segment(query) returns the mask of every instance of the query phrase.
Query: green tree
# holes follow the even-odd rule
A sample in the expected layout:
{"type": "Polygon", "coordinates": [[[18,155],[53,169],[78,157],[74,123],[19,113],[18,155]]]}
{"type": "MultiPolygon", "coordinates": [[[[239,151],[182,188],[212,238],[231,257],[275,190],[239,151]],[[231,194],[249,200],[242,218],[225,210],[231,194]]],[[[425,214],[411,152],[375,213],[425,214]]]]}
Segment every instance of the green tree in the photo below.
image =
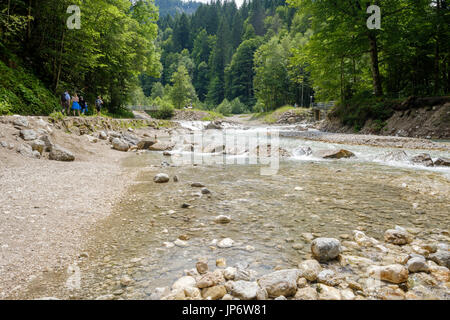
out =
{"type": "Polygon", "coordinates": [[[180,109],[184,107],[191,102],[196,102],[197,98],[195,90],[191,82],[191,79],[184,65],[180,65],[177,71],[173,74],[172,79],[172,86],[170,90],[170,97],[173,104],[175,108],[180,109]]]}

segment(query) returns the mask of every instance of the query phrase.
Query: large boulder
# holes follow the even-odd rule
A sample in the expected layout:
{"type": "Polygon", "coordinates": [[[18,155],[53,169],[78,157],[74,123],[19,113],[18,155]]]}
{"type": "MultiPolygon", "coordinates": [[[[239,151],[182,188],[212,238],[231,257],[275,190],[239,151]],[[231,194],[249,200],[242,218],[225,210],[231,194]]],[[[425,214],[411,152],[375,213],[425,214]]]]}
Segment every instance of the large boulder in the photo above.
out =
{"type": "Polygon", "coordinates": [[[49,155],[49,159],[51,160],[68,162],[73,161],[75,160],[75,156],[69,151],[65,149],[60,146],[56,145],[54,145],[49,155]]]}
{"type": "Polygon", "coordinates": [[[148,149],[155,144],[156,144],[157,141],[155,140],[145,139],[138,142],[137,146],[139,150],[146,150],[148,149]]]}
{"type": "Polygon", "coordinates": [[[368,271],[369,275],[374,278],[393,283],[398,284],[408,281],[408,271],[405,266],[398,264],[391,264],[393,265],[381,266],[374,266],[369,268],[368,271]]]}
{"type": "Polygon", "coordinates": [[[407,231],[402,228],[397,227],[394,229],[389,229],[385,231],[384,237],[385,241],[391,243],[398,245],[404,245],[409,243],[413,240],[411,236],[407,231]]]}
{"type": "Polygon", "coordinates": [[[42,155],[43,153],[46,149],[46,145],[44,141],[38,139],[29,143],[29,144],[32,148],[33,151],[37,151],[42,155]]]}
{"type": "Polygon", "coordinates": [[[20,131],[20,136],[23,140],[27,141],[31,141],[37,139],[37,135],[36,131],[29,129],[25,129],[20,131]]]}
{"type": "Polygon", "coordinates": [[[324,150],[318,151],[314,153],[314,156],[325,159],[338,159],[356,157],[353,153],[349,151],[344,149],[339,149],[341,150],[324,150]]]}
{"type": "Polygon", "coordinates": [[[53,144],[50,140],[50,138],[46,135],[41,135],[38,140],[44,142],[45,146],[45,152],[50,152],[53,146],[53,144]]]}
{"type": "Polygon", "coordinates": [[[128,144],[133,146],[137,145],[140,141],[140,139],[135,135],[127,132],[123,134],[122,140],[123,140],[128,143],[128,144]]]}
{"type": "Polygon", "coordinates": [[[425,153],[421,153],[411,158],[410,161],[415,164],[418,164],[430,167],[434,166],[432,159],[430,155],[425,153]]]}
{"type": "Polygon", "coordinates": [[[259,287],[257,283],[256,282],[240,280],[238,281],[231,281],[229,285],[231,293],[233,296],[238,298],[242,300],[252,300],[256,298],[258,293],[259,287]]]}
{"type": "Polygon", "coordinates": [[[339,240],[334,238],[317,238],[312,241],[311,246],[311,251],[315,259],[321,262],[325,262],[337,258],[341,251],[341,245],[339,240]]]}
{"type": "Polygon", "coordinates": [[[129,149],[130,148],[129,143],[119,138],[114,138],[111,143],[112,143],[112,145],[113,149],[124,152],[127,152],[129,149]]]}
{"type": "Polygon", "coordinates": [[[442,157],[440,158],[439,158],[434,162],[434,166],[448,166],[446,167],[450,166],[450,158],[446,158],[442,157]]]}
{"type": "Polygon", "coordinates": [[[26,144],[23,144],[18,147],[17,152],[23,156],[31,158],[40,158],[41,154],[37,151],[33,151],[32,147],[31,146],[26,144]]]}
{"type": "Polygon", "coordinates": [[[281,295],[287,297],[295,295],[297,288],[297,280],[302,274],[299,269],[288,269],[286,270],[280,270],[266,275],[262,277],[258,280],[258,284],[267,291],[269,297],[275,298],[281,296],[281,295]]]}

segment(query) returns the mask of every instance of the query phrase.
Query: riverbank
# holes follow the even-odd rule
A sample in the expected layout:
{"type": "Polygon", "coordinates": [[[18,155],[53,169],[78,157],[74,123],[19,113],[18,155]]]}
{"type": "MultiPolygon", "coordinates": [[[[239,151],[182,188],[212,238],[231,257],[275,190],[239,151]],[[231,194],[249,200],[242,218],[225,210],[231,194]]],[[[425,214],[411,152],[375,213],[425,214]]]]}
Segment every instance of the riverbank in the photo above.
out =
{"type": "Polygon", "coordinates": [[[103,129],[107,139],[121,130],[129,134],[144,139],[146,135],[153,137],[167,134],[165,129],[158,130],[148,125],[153,122],[126,121],[98,118],[93,119],[73,118],[57,121],[44,117],[0,117],[0,191],[0,272],[2,281],[0,283],[0,299],[10,296],[26,287],[27,283],[42,274],[67,265],[80,254],[85,243],[91,235],[89,230],[99,221],[108,216],[123,192],[133,181],[139,170],[133,170],[122,167],[122,162],[129,154],[112,149],[110,140],[103,140],[97,130],[103,129]],[[38,147],[41,140],[48,141],[53,145],[66,151],[74,157],[74,161],[50,161],[51,154],[38,147]],[[96,129],[94,123],[102,124],[96,129]]]}

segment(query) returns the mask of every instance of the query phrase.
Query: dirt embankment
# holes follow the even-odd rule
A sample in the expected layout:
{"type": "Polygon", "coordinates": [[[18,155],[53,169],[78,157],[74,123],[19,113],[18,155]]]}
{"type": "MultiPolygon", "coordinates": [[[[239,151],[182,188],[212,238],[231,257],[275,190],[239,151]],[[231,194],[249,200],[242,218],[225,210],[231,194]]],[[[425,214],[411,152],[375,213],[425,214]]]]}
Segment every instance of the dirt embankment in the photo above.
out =
{"type": "Polygon", "coordinates": [[[123,159],[130,156],[130,152],[120,152],[111,148],[112,138],[144,141],[168,135],[168,130],[154,128],[158,125],[152,120],[119,120],[100,118],[69,118],[54,120],[44,117],[0,117],[0,299],[7,297],[24,287],[30,281],[43,272],[50,272],[68,264],[79,254],[90,234],[89,229],[99,220],[109,215],[114,204],[119,201],[120,196],[134,179],[138,169],[125,168],[121,163],[123,159]],[[49,141],[55,150],[57,145],[75,158],[73,162],[65,154],[62,161],[52,161],[46,145],[39,149],[40,141],[49,141]]]}
{"type": "MultiPolygon", "coordinates": [[[[388,136],[410,137],[432,139],[450,139],[450,97],[444,97],[442,98],[425,98],[421,99],[411,98],[398,105],[393,106],[393,115],[388,119],[382,123],[375,121],[369,119],[358,133],[363,134],[374,134],[388,136]]],[[[327,118],[321,126],[321,130],[330,132],[343,133],[355,133],[354,127],[344,126],[338,118],[327,118]]]]}

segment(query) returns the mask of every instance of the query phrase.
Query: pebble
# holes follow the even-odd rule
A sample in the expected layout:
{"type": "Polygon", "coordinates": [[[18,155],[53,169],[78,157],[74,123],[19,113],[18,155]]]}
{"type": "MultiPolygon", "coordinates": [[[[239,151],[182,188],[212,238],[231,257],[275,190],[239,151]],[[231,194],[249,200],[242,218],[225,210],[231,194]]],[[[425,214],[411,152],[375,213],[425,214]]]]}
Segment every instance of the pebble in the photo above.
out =
{"type": "Polygon", "coordinates": [[[178,239],[174,241],[174,244],[179,247],[187,247],[188,245],[188,243],[187,242],[180,239],[178,239]]]}

